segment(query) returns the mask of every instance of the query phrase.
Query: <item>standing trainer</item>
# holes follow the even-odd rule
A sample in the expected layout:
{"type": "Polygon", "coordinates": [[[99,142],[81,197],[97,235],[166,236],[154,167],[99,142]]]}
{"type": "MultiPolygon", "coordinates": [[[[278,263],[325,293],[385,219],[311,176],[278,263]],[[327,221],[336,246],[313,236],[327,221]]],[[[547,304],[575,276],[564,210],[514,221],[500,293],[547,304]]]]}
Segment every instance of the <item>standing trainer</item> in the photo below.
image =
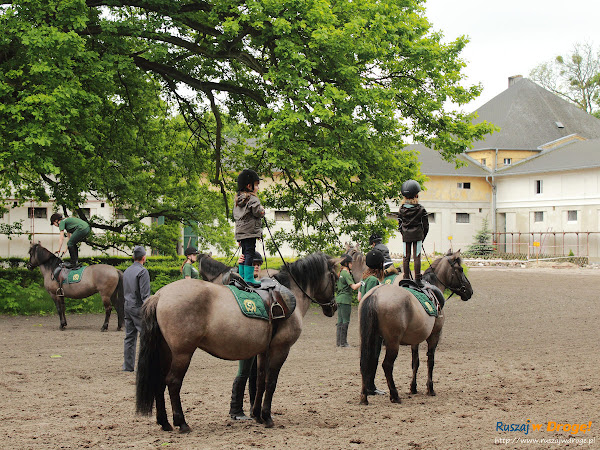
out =
{"type": "Polygon", "coordinates": [[[146,261],[146,252],[143,246],[136,246],[133,251],[133,264],[125,270],[123,277],[123,284],[125,304],[124,308],[125,314],[124,362],[122,371],[133,372],[134,370],[136,355],[136,346],[138,334],[142,332],[141,319],[141,308],[143,304],[151,295],[150,284],[150,279],[148,270],[143,266],[146,261]]]}

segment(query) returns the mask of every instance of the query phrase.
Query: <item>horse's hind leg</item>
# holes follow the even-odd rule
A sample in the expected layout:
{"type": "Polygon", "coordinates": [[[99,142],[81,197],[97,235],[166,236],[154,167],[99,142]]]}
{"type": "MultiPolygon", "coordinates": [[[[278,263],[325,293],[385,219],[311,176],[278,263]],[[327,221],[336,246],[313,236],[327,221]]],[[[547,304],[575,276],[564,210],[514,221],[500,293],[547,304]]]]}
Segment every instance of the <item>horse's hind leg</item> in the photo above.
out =
{"type": "Polygon", "coordinates": [[[173,426],[179,426],[180,432],[189,432],[190,428],[185,421],[184,415],[181,402],[180,392],[183,381],[191,360],[192,354],[181,354],[177,355],[173,354],[172,359],[171,367],[165,381],[168,387],[173,414],[173,426]]]}
{"type": "Polygon", "coordinates": [[[272,400],[276,387],[280,370],[289,353],[289,348],[279,349],[269,357],[269,367],[267,373],[265,387],[266,385],[266,391],[261,413],[261,417],[266,427],[271,428],[274,424],[271,415],[272,400]]]}
{"type": "Polygon", "coordinates": [[[411,346],[412,354],[412,366],[413,376],[410,389],[410,394],[417,394],[417,374],[419,367],[419,344],[411,346]]]}
{"type": "Polygon", "coordinates": [[[102,295],[102,301],[104,306],[105,312],[105,319],[101,329],[102,332],[107,331],[110,318],[112,309],[110,298],[104,295],[102,295]]]}
{"type": "Polygon", "coordinates": [[[394,342],[391,344],[386,341],[386,353],[382,365],[386,378],[388,386],[390,393],[390,401],[393,403],[401,403],[395,383],[393,377],[393,371],[394,363],[397,357],[399,348],[398,344],[394,342]]]}
{"type": "Polygon", "coordinates": [[[58,296],[52,295],[52,299],[53,299],[56,307],[59,318],[60,324],[60,330],[64,330],[67,325],[65,310],[64,296],[58,296]]]}
{"type": "Polygon", "coordinates": [[[435,396],[436,394],[434,390],[433,383],[433,374],[435,354],[436,348],[438,344],[440,338],[441,332],[431,336],[427,339],[428,347],[427,355],[428,359],[427,361],[428,369],[427,394],[431,396],[435,396]]]}
{"type": "Polygon", "coordinates": [[[257,368],[256,392],[254,402],[251,409],[251,416],[259,423],[263,423],[263,420],[261,416],[261,411],[263,396],[265,392],[266,380],[266,375],[267,357],[266,353],[258,355],[256,360],[257,368]]]}
{"type": "Polygon", "coordinates": [[[156,407],[156,417],[157,423],[161,426],[164,431],[170,431],[174,430],[168,420],[166,409],[166,405],[164,395],[166,386],[163,382],[159,388],[157,392],[155,397],[156,407]]]}

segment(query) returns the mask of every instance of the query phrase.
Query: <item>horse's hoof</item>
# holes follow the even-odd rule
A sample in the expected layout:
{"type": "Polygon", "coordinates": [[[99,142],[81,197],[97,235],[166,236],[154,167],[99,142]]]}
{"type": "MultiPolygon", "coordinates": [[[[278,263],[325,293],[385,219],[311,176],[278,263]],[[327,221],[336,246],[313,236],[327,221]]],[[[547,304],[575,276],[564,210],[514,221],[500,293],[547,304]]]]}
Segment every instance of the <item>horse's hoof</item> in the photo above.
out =
{"type": "Polygon", "coordinates": [[[368,401],[366,394],[365,396],[361,396],[361,399],[359,404],[362,405],[367,405],[369,404],[368,401]]]}
{"type": "Polygon", "coordinates": [[[179,430],[180,433],[188,433],[192,430],[191,429],[188,425],[184,423],[185,424],[180,425],[179,430]]]}
{"type": "Polygon", "coordinates": [[[260,424],[264,423],[263,422],[262,418],[258,416],[255,416],[253,417],[256,422],[260,424]]]}
{"type": "Polygon", "coordinates": [[[107,327],[102,327],[101,330],[101,332],[106,332],[107,331],[107,327]]]}
{"type": "Polygon", "coordinates": [[[265,428],[272,428],[274,425],[274,423],[272,419],[270,418],[265,421],[265,428]]]}
{"type": "Polygon", "coordinates": [[[413,394],[417,394],[418,392],[416,388],[412,388],[411,386],[410,393],[413,394]]]}
{"type": "Polygon", "coordinates": [[[430,391],[428,391],[428,395],[431,396],[436,396],[436,392],[432,390],[430,391]]]}
{"type": "Polygon", "coordinates": [[[162,424],[161,427],[163,431],[173,431],[173,427],[168,423],[164,424],[162,424]]]}
{"type": "Polygon", "coordinates": [[[401,399],[398,397],[394,397],[396,398],[390,398],[390,401],[393,403],[401,404],[399,403],[401,403],[401,399]]]}

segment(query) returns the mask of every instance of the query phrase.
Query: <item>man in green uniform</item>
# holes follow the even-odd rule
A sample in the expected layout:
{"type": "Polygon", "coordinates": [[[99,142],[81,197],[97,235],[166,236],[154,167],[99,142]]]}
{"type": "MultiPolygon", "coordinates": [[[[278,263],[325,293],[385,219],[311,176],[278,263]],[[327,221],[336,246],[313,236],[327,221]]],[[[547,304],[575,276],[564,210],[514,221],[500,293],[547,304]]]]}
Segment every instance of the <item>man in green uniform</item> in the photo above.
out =
{"type": "Polygon", "coordinates": [[[74,268],[78,267],[78,248],[77,244],[85,240],[89,234],[91,229],[88,223],[81,219],[73,217],[63,218],[62,214],[58,213],[54,213],[50,219],[51,225],[57,226],[60,230],[59,237],[59,246],[56,253],[60,254],[64,240],[65,235],[65,231],[70,235],[67,245],[71,260],[65,267],[74,268]]]}

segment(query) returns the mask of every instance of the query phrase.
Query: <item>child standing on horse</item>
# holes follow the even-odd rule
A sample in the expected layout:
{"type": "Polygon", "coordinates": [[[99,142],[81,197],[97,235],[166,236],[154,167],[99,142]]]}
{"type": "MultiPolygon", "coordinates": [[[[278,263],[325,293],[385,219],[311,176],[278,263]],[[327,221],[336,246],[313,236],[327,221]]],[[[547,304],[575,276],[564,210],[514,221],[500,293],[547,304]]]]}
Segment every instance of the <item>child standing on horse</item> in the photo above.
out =
{"type": "Polygon", "coordinates": [[[411,279],[411,273],[410,268],[411,250],[414,257],[415,282],[422,287],[421,260],[422,244],[429,231],[429,224],[427,216],[427,212],[423,206],[419,204],[418,198],[418,194],[421,190],[419,183],[412,179],[402,183],[401,192],[404,198],[398,214],[399,230],[402,234],[404,245],[404,254],[403,263],[404,279],[411,279]]]}
{"type": "Polygon", "coordinates": [[[237,182],[238,186],[238,190],[234,200],[233,216],[235,223],[235,238],[240,244],[244,258],[243,264],[239,266],[240,274],[245,281],[250,285],[256,287],[261,286],[254,277],[254,270],[253,263],[256,245],[256,240],[262,238],[262,228],[261,219],[265,216],[265,211],[261,204],[257,195],[260,179],[255,171],[250,169],[244,169],[238,176],[237,182]]]}
{"type": "Polygon", "coordinates": [[[71,258],[70,263],[65,264],[65,267],[74,268],[78,267],[78,244],[86,239],[91,230],[90,225],[84,220],[74,217],[63,218],[62,214],[58,213],[53,213],[50,219],[51,225],[55,226],[59,228],[59,246],[56,253],[59,254],[62,248],[64,240],[64,232],[66,231],[69,235],[69,239],[67,243],[67,247],[71,258]]]}

